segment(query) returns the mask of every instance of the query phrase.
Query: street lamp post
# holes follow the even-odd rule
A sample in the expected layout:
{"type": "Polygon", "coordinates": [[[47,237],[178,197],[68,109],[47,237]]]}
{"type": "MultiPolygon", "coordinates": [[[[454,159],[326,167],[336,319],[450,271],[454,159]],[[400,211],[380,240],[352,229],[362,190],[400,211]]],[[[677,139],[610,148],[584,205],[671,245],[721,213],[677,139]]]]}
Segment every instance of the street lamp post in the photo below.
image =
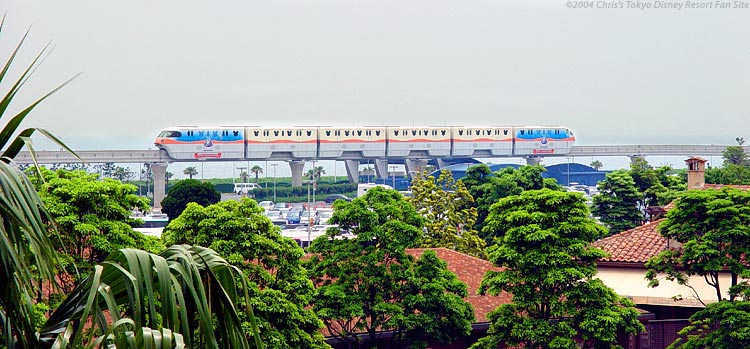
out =
{"type": "Polygon", "coordinates": [[[310,208],[311,208],[310,193],[310,184],[314,182],[313,180],[306,180],[302,182],[307,185],[307,210],[308,216],[307,214],[308,219],[307,232],[308,235],[307,244],[308,249],[311,243],[311,228],[313,221],[313,217],[312,219],[310,208]]]}
{"type": "Polygon", "coordinates": [[[276,167],[279,164],[273,163],[271,165],[273,169],[273,201],[276,202],[276,167]]]}
{"type": "Polygon", "coordinates": [[[316,186],[315,182],[317,178],[316,171],[317,170],[315,164],[316,166],[316,164],[315,160],[312,161],[313,169],[313,188],[312,195],[313,193],[312,199],[313,197],[313,202],[316,201],[315,198],[315,192],[316,186]]]}
{"type": "MultiPolygon", "coordinates": [[[[242,197],[246,197],[247,192],[247,188],[242,187],[241,192],[242,197]]],[[[240,170],[240,176],[242,176],[242,174],[246,168],[247,167],[242,166],[238,166],[237,169],[240,170]]]]}

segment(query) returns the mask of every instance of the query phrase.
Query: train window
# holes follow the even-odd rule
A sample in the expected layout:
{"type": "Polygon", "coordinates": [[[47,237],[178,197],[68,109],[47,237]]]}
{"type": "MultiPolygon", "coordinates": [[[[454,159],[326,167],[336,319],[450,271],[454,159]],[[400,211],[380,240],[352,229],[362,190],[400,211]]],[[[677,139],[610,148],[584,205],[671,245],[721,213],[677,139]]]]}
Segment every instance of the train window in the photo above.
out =
{"type": "Polygon", "coordinates": [[[264,132],[264,136],[269,136],[269,131],[267,130],[265,131],[264,132]]]}
{"type": "Polygon", "coordinates": [[[444,136],[446,135],[446,130],[441,130],[441,135],[444,136]]]}
{"type": "Polygon", "coordinates": [[[160,133],[159,137],[163,137],[176,138],[181,136],[181,132],[177,131],[164,131],[160,133]]]}
{"type": "Polygon", "coordinates": [[[362,135],[362,131],[361,130],[357,130],[357,135],[360,136],[362,135]]]}
{"type": "Polygon", "coordinates": [[[259,131],[256,130],[253,132],[255,137],[258,137],[259,135],[259,131]]]}
{"type": "Polygon", "coordinates": [[[287,136],[291,136],[292,135],[292,131],[290,130],[289,130],[285,133],[287,133],[287,136]]]}
{"type": "Polygon", "coordinates": [[[366,133],[367,136],[371,136],[371,131],[369,130],[367,130],[366,133]]]}
{"type": "Polygon", "coordinates": [[[349,130],[345,130],[345,132],[344,130],[345,136],[349,136],[350,131],[349,130]]]}
{"type": "Polygon", "coordinates": [[[463,135],[463,130],[458,130],[459,135],[463,135]]]}
{"type": "Polygon", "coordinates": [[[475,130],[475,134],[478,135],[480,134],[480,130],[475,130]]]}
{"type": "Polygon", "coordinates": [[[376,136],[379,136],[380,135],[380,131],[378,130],[376,130],[376,136]]]}
{"type": "Polygon", "coordinates": [[[326,130],[326,132],[325,130],[326,136],[330,136],[331,135],[331,131],[330,130],[326,130]]]}
{"type": "Polygon", "coordinates": [[[399,131],[398,130],[394,130],[394,135],[397,136],[399,135],[399,131]]]}
{"type": "Polygon", "coordinates": [[[412,130],[412,136],[415,136],[417,132],[416,130],[412,130]]]}
{"type": "Polygon", "coordinates": [[[311,130],[307,130],[307,132],[306,130],[307,136],[311,136],[312,135],[312,131],[311,130]]]}

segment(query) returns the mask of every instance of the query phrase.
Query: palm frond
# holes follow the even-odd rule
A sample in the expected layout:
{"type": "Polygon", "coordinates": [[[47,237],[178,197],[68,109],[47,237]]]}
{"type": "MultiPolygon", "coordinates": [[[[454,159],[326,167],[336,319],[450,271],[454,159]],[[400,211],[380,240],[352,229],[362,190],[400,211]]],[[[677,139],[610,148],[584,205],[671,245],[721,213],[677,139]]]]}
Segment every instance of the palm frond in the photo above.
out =
{"type": "MultiPolygon", "coordinates": [[[[129,347],[132,339],[139,348],[156,334],[152,331],[136,331],[132,329],[157,329],[162,336],[168,331],[182,334],[185,345],[192,347],[198,344],[207,348],[250,348],[237,312],[238,289],[247,295],[247,281],[241,271],[227,262],[211,249],[196,246],[176,245],[157,255],[138,250],[124,249],[113,254],[86,279],[63,303],[52,315],[40,333],[40,337],[46,342],[69,343],[74,347],[87,346],[91,343],[108,341],[120,348],[129,347]],[[129,335],[124,335],[125,331],[118,332],[111,327],[115,324],[131,323],[129,335]],[[87,330],[85,324],[95,327],[96,331],[87,330]]],[[[255,343],[259,349],[261,343],[256,331],[255,343]]],[[[252,311],[248,304],[248,311],[251,316],[252,311]]]]}
{"type": "Polygon", "coordinates": [[[49,218],[34,187],[27,177],[16,168],[6,163],[0,161],[0,305],[5,313],[6,321],[14,336],[5,336],[6,345],[17,339],[25,347],[33,346],[36,341],[36,335],[32,322],[34,305],[33,300],[36,288],[33,284],[32,270],[36,269],[43,279],[52,280],[54,273],[54,263],[57,257],[48,238],[44,220],[49,218]]]}

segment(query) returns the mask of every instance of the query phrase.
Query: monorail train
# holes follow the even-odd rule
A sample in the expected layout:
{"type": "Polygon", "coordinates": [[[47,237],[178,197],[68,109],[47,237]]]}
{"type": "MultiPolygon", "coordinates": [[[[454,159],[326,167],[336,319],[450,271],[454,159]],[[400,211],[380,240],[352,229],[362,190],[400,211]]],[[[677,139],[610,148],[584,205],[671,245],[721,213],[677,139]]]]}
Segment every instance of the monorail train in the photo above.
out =
{"type": "Polygon", "coordinates": [[[405,157],[491,157],[534,156],[568,154],[575,141],[575,136],[569,128],[561,126],[411,126],[399,126],[329,127],[307,126],[284,127],[230,126],[208,127],[185,126],[165,129],[156,137],[155,146],[165,150],[172,159],[188,160],[223,159],[235,160],[296,159],[317,159],[405,157]]]}

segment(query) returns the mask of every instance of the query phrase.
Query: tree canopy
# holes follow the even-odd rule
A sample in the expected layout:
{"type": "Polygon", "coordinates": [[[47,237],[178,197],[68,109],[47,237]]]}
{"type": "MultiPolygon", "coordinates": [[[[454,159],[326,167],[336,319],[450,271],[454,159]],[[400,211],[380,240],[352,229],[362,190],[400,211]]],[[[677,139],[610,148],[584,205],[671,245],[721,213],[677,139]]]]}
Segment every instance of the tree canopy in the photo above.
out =
{"type": "Polygon", "coordinates": [[[597,260],[607,254],[590,243],[605,235],[605,229],[589,218],[585,200],[580,194],[545,189],[525,191],[521,194],[502,199],[492,207],[485,229],[489,235],[495,237],[495,244],[489,248],[490,260],[503,270],[487,272],[479,289],[483,293],[498,294],[505,291],[512,295],[512,302],[501,306],[489,315],[491,323],[488,336],[481,339],[471,348],[495,348],[501,343],[507,346],[521,345],[525,348],[578,348],[580,343],[583,348],[616,348],[616,337],[618,333],[634,334],[643,330],[631,301],[618,295],[595,277],[597,260]]]}
{"type": "Polygon", "coordinates": [[[546,188],[562,190],[554,179],[546,179],[541,176],[546,171],[542,165],[532,166],[523,166],[518,169],[507,167],[493,173],[485,163],[469,167],[466,174],[461,180],[474,198],[474,206],[477,210],[477,221],[476,228],[489,244],[490,240],[484,233],[484,228],[491,205],[500,199],[512,195],[517,195],[526,190],[536,190],[546,188]]]}
{"type": "Polygon", "coordinates": [[[162,208],[162,212],[167,214],[171,218],[178,217],[190,202],[194,202],[202,206],[206,206],[220,202],[221,195],[214,187],[212,183],[190,179],[179,181],[171,188],[161,203],[162,208]]]}
{"type": "Polygon", "coordinates": [[[251,198],[240,201],[226,201],[204,207],[191,202],[180,216],[173,218],[161,236],[167,245],[184,243],[204,245],[216,251],[231,263],[240,267],[251,283],[248,293],[250,303],[254,308],[262,338],[268,348],[328,348],[321,333],[322,323],[310,308],[314,291],[313,285],[301,262],[303,251],[292,239],[281,236],[279,229],[266,217],[262,215],[263,210],[251,198]]]}
{"type": "MultiPolygon", "coordinates": [[[[52,240],[57,250],[64,256],[70,257],[80,270],[87,271],[96,263],[100,263],[111,253],[120,249],[140,247],[148,249],[153,252],[158,252],[164,248],[155,237],[147,237],[131,228],[136,219],[130,218],[133,209],[148,211],[148,200],[135,195],[136,187],[110,178],[100,179],[98,174],[89,174],[83,171],[70,171],[61,169],[54,171],[41,168],[42,182],[34,170],[29,172],[42,200],[55,222],[58,229],[52,231],[52,240]]],[[[73,274],[75,270],[67,270],[73,274]]]]}
{"type": "Polygon", "coordinates": [[[339,225],[314,241],[311,247],[312,254],[308,265],[318,289],[314,304],[314,309],[332,334],[346,341],[358,341],[352,335],[359,332],[366,332],[371,346],[379,346],[378,331],[393,331],[395,341],[404,345],[420,345],[429,339],[448,343],[459,337],[469,335],[474,317],[471,305],[462,299],[466,294],[466,285],[459,281],[455,275],[447,270],[444,262],[438,259],[432,251],[425,251],[421,258],[415,261],[405,250],[419,241],[423,219],[409,203],[396,191],[376,187],[350,202],[337,201],[331,222],[339,225]]]}
{"type": "Polygon", "coordinates": [[[612,234],[624,231],[640,225],[644,218],[638,204],[642,196],[629,173],[625,170],[617,170],[605,175],[605,179],[599,182],[597,186],[599,193],[592,198],[592,213],[600,219],[609,229],[609,233],[612,234]]]}
{"type": "Polygon", "coordinates": [[[741,282],[740,278],[750,275],[750,264],[745,256],[750,248],[750,192],[732,188],[717,189],[690,190],[674,202],[674,207],[667,213],[665,221],[658,228],[663,236],[680,244],[679,248],[667,249],[651,259],[646,266],[650,269],[647,276],[651,281],[651,286],[658,286],[660,276],[684,285],[689,285],[689,276],[696,275],[704,277],[709,285],[715,289],[716,301],[725,299],[734,300],[737,296],[749,294],[750,289],[746,283],[741,282]],[[725,272],[731,274],[730,285],[722,285],[719,275],[725,272]]]}
{"type": "Polygon", "coordinates": [[[484,250],[486,243],[478,236],[478,232],[473,228],[477,218],[476,208],[472,207],[474,200],[462,182],[454,180],[450,171],[442,170],[438,178],[423,175],[413,179],[410,190],[414,196],[407,199],[426,220],[425,226],[426,230],[419,243],[419,247],[446,247],[467,254],[486,259],[486,254],[484,250]]]}
{"type": "Polygon", "coordinates": [[[647,277],[653,287],[659,286],[661,279],[673,280],[694,290],[696,285],[690,283],[690,276],[701,276],[705,283],[714,289],[715,298],[704,299],[695,290],[692,295],[679,295],[683,297],[691,296],[708,305],[690,317],[691,323],[680,332],[681,337],[672,344],[669,348],[747,348],[750,340],[746,334],[750,332],[750,304],[748,300],[750,289],[746,279],[750,274],[750,264],[747,259],[747,252],[750,248],[750,192],[732,188],[724,188],[720,190],[710,189],[689,191],[675,201],[674,205],[659,228],[661,234],[678,246],[663,251],[648,261],[647,277]]]}

